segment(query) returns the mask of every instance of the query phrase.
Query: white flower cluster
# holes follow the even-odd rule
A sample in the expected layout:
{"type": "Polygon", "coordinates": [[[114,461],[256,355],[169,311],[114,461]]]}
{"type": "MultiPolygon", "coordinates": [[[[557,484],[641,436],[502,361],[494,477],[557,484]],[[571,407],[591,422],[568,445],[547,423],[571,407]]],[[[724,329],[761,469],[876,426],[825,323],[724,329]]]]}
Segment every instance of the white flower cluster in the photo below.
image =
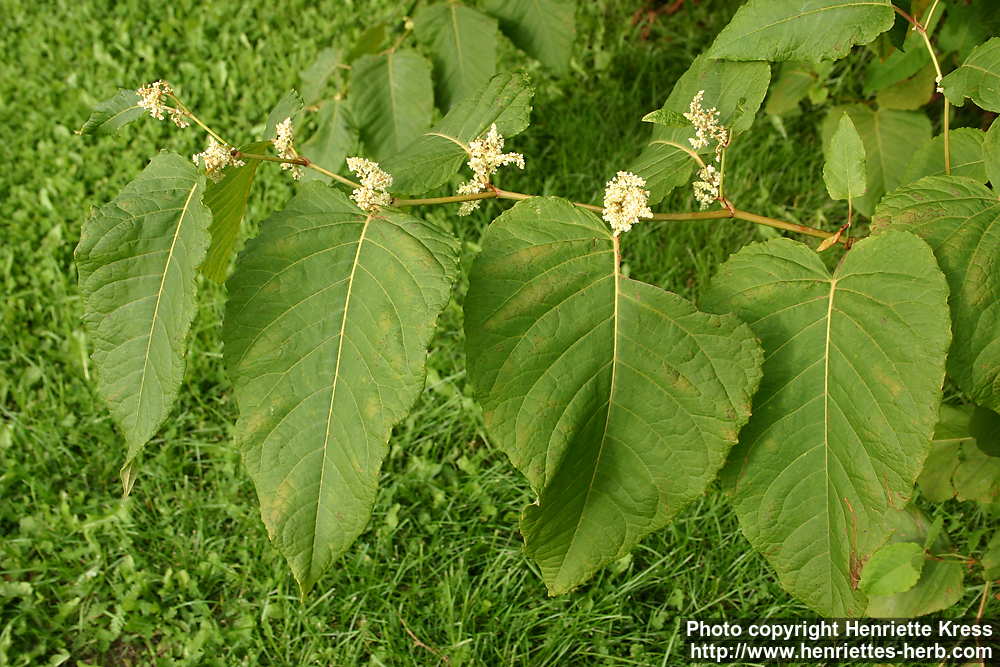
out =
{"type": "Polygon", "coordinates": [[[689,112],[682,114],[694,125],[696,132],[696,137],[689,139],[690,144],[696,151],[708,146],[712,141],[716,141],[716,162],[720,159],[721,151],[728,145],[729,133],[719,122],[719,113],[716,108],[704,109],[702,105],[705,90],[700,90],[690,103],[689,112]]]}
{"type": "Polygon", "coordinates": [[[698,176],[700,180],[696,181],[692,184],[695,198],[699,203],[701,209],[705,209],[718,199],[721,182],[721,173],[716,169],[714,165],[709,164],[699,171],[698,176]]]}
{"type": "Polygon", "coordinates": [[[228,145],[219,143],[213,136],[209,141],[209,145],[203,152],[192,155],[192,160],[197,166],[200,160],[204,167],[209,178],[217,183],[222,177],[222,171],[229,166],[239,167],[244,166],[245,162],[236,158],[236,149],[228,145]]]}
{"type": "MultiPolygon", "coordinates": [[[[298,156],[294,148],[294,130],[290,116],[276,126],[276,133],[275,137],[272,141],[273,145],[279,156],[283,159],[296,159],[298,156]]],[[[296,180],[300,179],[302,174],[302,170],[300,165],[288,163],[281,163],[281,169],[290,171],[292,177],[296,180]]]]}
{"type": "Polygon", "coordinates": [[[643,178],[633,173],[625,171],[619,171],[616,176],[606,184],[603,206],[603,219],[609,223],[615,235],[629,231],[640,218],[653,218],[653,213],[648,205],[649,191],[644,189],[646,183],[643,178]]]}
{"type": "Polygon", "coordinates": [[[360,157],[348,157],[346,161],[349,170],[360,178],[361,187],[353,190],[351,198],[361,209],[370,212],[377,212],[381,207],[390,205],[392,199],[387,189],[392,185],[393,179],[391,175],[381,169],[377,163],[360,157]]]}
{"type": "MultiPolygon", "coordinates": [[[[467,164],[473,172],[473,178],[458,187],[459,194],[473,194],[484,192],[490,183],[492,175],[502,166],[513,164],[524,170],[525,164],[523,155],[518,153],[503,153],[504,139],[499,133],[494,122],[485,135],[470,142],[468,147],[470,158],[467,164]]],[[[460,216],[468,215],[479,207],[480,200],[472,200],[462,204],[458,212],[460,216]]]]}
{"type": "Polygon", "coordinates": [[[164,100],[174,92],[167,82],[159,80],[150,84],[140,87],[136,92],[140,99],[137,106],[148,111],[151,116],[158,120],[164,120],[164,113],[169,114],[171,121],[180,128],[186,128],[190,124],[182,112],[178,109],[168,106],[164,100]]]}

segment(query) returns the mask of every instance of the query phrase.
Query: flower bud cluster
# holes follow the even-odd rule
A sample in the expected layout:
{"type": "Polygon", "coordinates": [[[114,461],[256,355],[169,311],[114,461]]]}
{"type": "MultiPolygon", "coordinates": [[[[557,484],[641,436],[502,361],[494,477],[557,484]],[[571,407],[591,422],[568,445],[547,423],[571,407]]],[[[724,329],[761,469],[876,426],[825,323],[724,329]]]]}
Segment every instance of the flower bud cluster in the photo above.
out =
{"type": "Polygon", "coordinates": [[[645,179],[631,172],[619,171],[616,176],[607,183],[604,196],[602,217],[612,228],[614,235],[629,231],[640,218],[653,218],[653,213],[648,205],[649,191],[644,189],[646,184],[645,179]]]}
{"type": "Polygon", "coordinates": [[[192,155],[192,160],[197,166],[201,161],[209,178],[216,182],[222,179],[222,171],[227,167],[232,166],[237,167],[244,166],[245,162],[236,158],[236,148],[220,143],[212,136],[209,140],[209,145],[203,152],[192,155]]]}
{"type": "MultiPolygon", "coordinates": [[[[276,126],[276,135],[272,142],[275,149],[281,159],[296,159],[298,156],[294,148],[294,130],[290,116],[276,126]]],[[[297,180],[301,178],[302,170],[300,165],[285,162],[281,164],[281,169],[290,171],[293,179],[297,180]]]]}
{"type": "MultiPolygon", "coordinates": [[[[461,194],[474,194],[484,192],[489,185],[493,174],[502,166],[513,164],[524,170],[525,164],[523,155],[518,153],[503,153],[504,139],[499,133],[494,122],[486,134],[470,142],[468,147],[470,158],[467,163],[469,167],[473,172],[473,178],[460,186],[457,191],[461,194]]],[[[479,207],[480,200],[474,200],[463,203],[458,212],[460,216],[468,215],[479,207]]]]}
{"type": "Polygon", "coordinates": [[[719,198],[721,182],[721,172],[714,165],[710,164],[701,169],[698,174],[699,181],[695,181],[692,185],[695,198],[699,203],[703,211],[719,198]]]}
{"type": "Polygon", "coordinates": [[[393,179],[391,175],[381,169],[377,163],[360,157],[347,157],[347,165],[349,170],[360,178],[361,186],[352,191],[351,198],[361,209],[371,213],[378,211],[382,207],[390,205],[392,199],[387,189],[392,185],[393,179]]]}
{"type": "Polygon", "coordinates": [[[719,123],[719,112],[716,108],[704,109],[702,105],[705,90],[700,90],[690,102],[689,111],[683,114],[694,126],[697,135],[689,140],[690,144],[696,151],[709,146],[712,141],[717,142],[715,149],[716,153],[716,161],[720,160],[721,151],[729,144],[729,131],[719,123]]]}
{"type": "Polygon", "coordinates": [[[167,105],[164,100],[173,95],[172,87],[165,81],[159,80],[136,89],[136,93],[140,98],[138,106],[148,111],[151,116],[158,120],[163,120],[165,113],[169,115],[172,122],[179,128],[187,128],[190,124],[184,114],[178,109],[167,105]]]}

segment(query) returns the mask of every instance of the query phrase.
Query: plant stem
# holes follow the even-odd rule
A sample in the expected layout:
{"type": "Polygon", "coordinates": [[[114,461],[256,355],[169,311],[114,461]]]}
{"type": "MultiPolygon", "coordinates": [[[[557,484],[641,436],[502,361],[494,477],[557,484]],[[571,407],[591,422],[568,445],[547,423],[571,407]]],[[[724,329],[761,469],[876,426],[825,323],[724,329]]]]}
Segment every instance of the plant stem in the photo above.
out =
{"type": "Polygon", "coordinates": [[[180,111],[186,116],[191,119],[194,123],[200,127],[221,144],[229,146],[233,145],[226,141],[193,113],[179,98],[172,94],[170,96],[177,105],[180,111]]]}
{"type": "Polygon", "coordinates": [[[950,176],[952,172],[951,163],[950,138],[949,130],[950,126],[950,105],[949,101],[945,96],[944,101],[943,126],[943,136],[944,154],[946,174],[950,176]]]}
{"type": "Polygon", "coordinates": [[[357,189],[361,187],[361,184],[326,169],[308,160],[305,166],[331,178],[332,179],[341,183],[349,186],[353,189],[357,189]]]}
{"type": "MultiPolygon", "coordinates": [[[[792,231],[819,238],[828,238],[835,234],[826,231],[798,224],[767,217],[738,209],[735,209],[733,217],[763,225],[785,230],[792,231]]],[[[849,245],[848,239],[841,238],[839,242],[845,245],[849,245]]]]}
{"type": "MultiPolygon", "coordinates": [[[[659,221],[688,221],[736,218],[762,225],[800,233],[819,238],[828,238],[835,235],[833,233],[799,224],[776,219],[733,208],[732,212],[726,209],[707,211],[671,213],[654,213],[651,219],[659,221]]],[[[494,188],[494,190],[475,194],[415,199],[393,199],[392,206],[434,205],[465,202],[469,201],[491,199],[526,200],[538,195],[515,192],[494,188]]],[[[597,212],[603,211],[602,207],[576,202],[571,202],[577,207],[597,212]]],[[[845,246],[849,246],[849,240],[845,238],[838,241],[845,246]]]]}

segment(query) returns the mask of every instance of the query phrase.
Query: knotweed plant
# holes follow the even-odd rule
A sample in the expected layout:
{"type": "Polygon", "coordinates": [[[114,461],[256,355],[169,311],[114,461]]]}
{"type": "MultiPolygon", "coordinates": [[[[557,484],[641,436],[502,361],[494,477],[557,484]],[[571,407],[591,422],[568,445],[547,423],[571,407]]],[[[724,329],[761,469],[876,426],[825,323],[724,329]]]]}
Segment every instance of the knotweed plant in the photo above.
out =
{"type": "Polygon", "coordinates": [[[1000,127],[951,129],[951,104],[999,112],[1000,38],[955,46],[954,34],[981,35],[976,9],[949,9],[950,47],[934,48],[937,0],[917,18],[887,1],[814,0],[809,7],[825,13],[821,30],[799,2],[750,0],[678,80],[662,108],[649,114],[653,134],[632,160],[591,175],[589,202],[503,189],[498,181],[533,158],[504,148],[528,127],[533,92],[524,74],[495,71],[496,19],[513,41],[556,73],[569,72],[571,40],[524,38],[572,32],[572,2],[538,0],[538,15],[501,2],[495,17],[456,3],[427,3],[381,44],[358,44],[347,63],[326,51],[272,111],[256,141],[245,128],[214,129],[185,104],[173,86],[162,80],[122,92],[97,107],[81,133],[113,132],[143,115],[203,134],[206,148],[189,159],[165,151],[85,224],[76,255],[98,388],[127,444],[122,479],[128,493],[137,479],[140,452],[168,416],[181,384],[189,331],[203,279],[226,280],[225,359],[240,415],[233,436],[256,487],[263,521],[305,593],[314,586],[368,524],[388,441],[424,386],[426,350],[458,276],[460,243],[452,228],[420,217],[427,207],[450,206],[457,227],[486,200],[495,200],[464,297],[467,367],[492,445],[504,451],[537,495],[519,522],[526,548],[552,595],[569,592],[666,524],[720,477],[750,544],[765,555],[782,586],[823,616],[914,616],[955,604],[965,576],[996,577],[1000,539],[960,558],[912,503],[918,485],[925,498],[998,502],[1000,462],[989,442],[1000,419],[1000,212],[994,188],[1000,180],[1000,127]],[[823,181],[833,202],[822,214],[793,209],[787,221],[739,208],[747,185],[727,183],[727,153],[745,132],[774,128],[807,94],[825,113],[823,181]],[[743,247],[720,267],[697,305],[622,272],[632,228],[641,236],[668,236],[677,225],[755,223],[790,235],[743,247]],[[938,81],[889,76],[895,57],[870,58],[868,80],[887,82],[863,100],[826,101],[829,63],[866,44],[879,53],[925,54],[938,81]],[[294,179],[295,195],[236,253],[254,175],[274,163],[294,179]],[[700,211],[664,210],[667,193],[690,186],[700,211]],[[924,104],[942,115],[936,138],[924,104]],[[769,90],[764,128],[754,122],[769,90]],[[787,83],[807,72],[812,89],[787,83]],[[945,377],[955,389],[942,405],[945,377]]]}

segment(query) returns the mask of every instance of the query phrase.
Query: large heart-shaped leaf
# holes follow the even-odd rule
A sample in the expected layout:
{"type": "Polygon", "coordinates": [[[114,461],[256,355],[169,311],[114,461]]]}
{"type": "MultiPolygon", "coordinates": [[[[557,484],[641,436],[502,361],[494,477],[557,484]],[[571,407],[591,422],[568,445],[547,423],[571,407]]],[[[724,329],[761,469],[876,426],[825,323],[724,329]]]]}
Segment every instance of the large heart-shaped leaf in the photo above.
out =
{"type": "MultiPolygon", "coordinates": [[[[719,110],[719,121],[735,136],[749,129],[768,89],[770,78],[770,66],[766,63],[740,63],[712,60],[704,56],[699,56],[677,82],[662,109],[673,114],[688,112],[693,99],[699,91],[704,91],[703,106],[719,110]]],[[[689,153],[692,149],[689,140],[696,135],[693,127],[670,127],[654,124],[650,142],[629,169],[645,178],[650,195],[649,202],[655,203],[661,200],[673,189],[687,183],[696,164],[689,153]]],[[[710,153],[715,146],[702,149],[703,153],[710,153]]]]}
{"type": "Polygon", "coordinates": [[[829,159],[832,139],[844,111],[848,113],[865,146],[867,173],[865,194],[854,201],[856,208],[865,215],[871,216],[876,205],[886,192],[890,192],[904,182],[904,175],[913,157],[913,148],[924,144],[931,139],[931,125],[926,115],[918,112],[880,109],[874,111],[863,104],[832,108],[821,128],[824,144],[824,153],[829,159]]]}
{"type": "Polygon", "coordinates": [[[350,85],[353,116],[360,130],[362,139],[371,157],[379,162],[397,153],[422,133],[430,124],[433,111],[433,92],[430,63],[414,51],[401,50],[381,55],[366,55],[354,62],[351,70],[350,85]]]}
{"type": "Polygon", "coordinates": [[[305,592],[363,530],[374,502],[378,476],[392,426],[405,416],[423,386],[427,346],[457,270],[456,245],[452,237],[423,221],[392,210],[366,215],[341,193],[319,183],[306,183],[288,206],[262,223],[262,233],[246,246],[228,283],[230,295],[224,331],[225,355],[240,410],[236,438],[256,487],[265,526],[305,592]]]}
{"type": "Polygon", "coordinates": [[[995,112],[1000,112],[1000,37],[995,37],[974,49],[960,67],[946,76],[940,84],[948,100],[958,106],[963,105],[965,98],[969,97],[981,108],[995,112]]]}
{"type": "Polygon", "coordinates": [[[439,104],[444,109],[449,109],[455,102],[472,93],[487,83],[496,71],[497,20],[471,8],[452,1],[423,7],[413,17],[415,36],[422,42],[427,45],[432,54],[439,104]]]}
{"type": "Polygon", "coordinates": [[[717,37],[709,51],[709,57],[738,60],[769,60],[774,61],[803,60],[816,62],[844,57],[853,45],[868,43],[893,26],[894,12],[890,0],[751,0],[738,10],[735,16],[717,37]]]}
{"type": "Polygon", "coordinates": [[[525,510],[521,525],[528,553],[537,561],[551,595],[568,591],[588,579],[596,570],[627,552],[645,535],[660,528],[712,481],[749,414],[750,400],[759,380],[760,349],[749,329],[732,316],[706,315],[678,296],[622,276],[617,264],[617,241],[598,217],[558,198],[535,198],[519,203],[492,223],[483,240],[483,251],[472,271],[465,306],[469,375],[477,389],[488,431],[540,497],[525,510]]]}
{"type": "Polygon", "coordinates": [[[383,166],[394,178],[393,189],[400,192],[423,193],[444,183],[456,173],[468,158],[464,145],[484,133],[495,123],[500,134],[507,138],[520,133],[528,126],[533,92],[525,75],[503,73],[496,76],[480,90],[457,103],[442,120],[406,147],[403,151],[388,158],[383,166]]]}
{"type": "Polygon", "coordinates": [[[975,403],[1000,411],[1000,202],[995,194],[983,185],[961,177],[931,176],[899,189],[881,202],[873,219],[873,230],[877,232],[887,228],[910,230],[930,244],[949,282],[954,338],[948,359],[948,373],[975,403]]]}
{"type": "Polygon", "coordinates": [[[765,349],[764,378],[754,401],[753,413],[724,473],[744,534],[776,569],[783,586],[824,616],[852,616],[864,613],[867,601],[857,587],[861,566],[887,538],[886,510],[904,507],[929,447],[940,401],[949,336],[946,283],[928,245],[907,232],[889,232],[857,243],[831,276],[815,252],[799,243],[784,238],[744,248],[721,267],[704,300],[713,312],[734,312],[756,332],[765,349]]]}
{"type": "Polygon", "coordinates": [[[204,180],[190,160],[164,152],[153,159],[140,176],[123,188],[116,199],[99,209],[84,225],[75,255],[84,302],[84,321],[94,344],[93,356],[99,391],[126,440],[127,454],[122,476],[126,494],[133,484],[132,463],[144,444],[152,437],[168,414],[183,378],[186,337],[196,309],[196,270],[205,255],[209,242],[210,211],[202,204],[204,180]]]}
{"type": "Polygon", "coordinates": [[[501,30],[507,35],[514,44],[558,73],[565,73],[568,69],[575,33],[576,0],[488,0],[485,10],[498,19],[501,30]]]}

